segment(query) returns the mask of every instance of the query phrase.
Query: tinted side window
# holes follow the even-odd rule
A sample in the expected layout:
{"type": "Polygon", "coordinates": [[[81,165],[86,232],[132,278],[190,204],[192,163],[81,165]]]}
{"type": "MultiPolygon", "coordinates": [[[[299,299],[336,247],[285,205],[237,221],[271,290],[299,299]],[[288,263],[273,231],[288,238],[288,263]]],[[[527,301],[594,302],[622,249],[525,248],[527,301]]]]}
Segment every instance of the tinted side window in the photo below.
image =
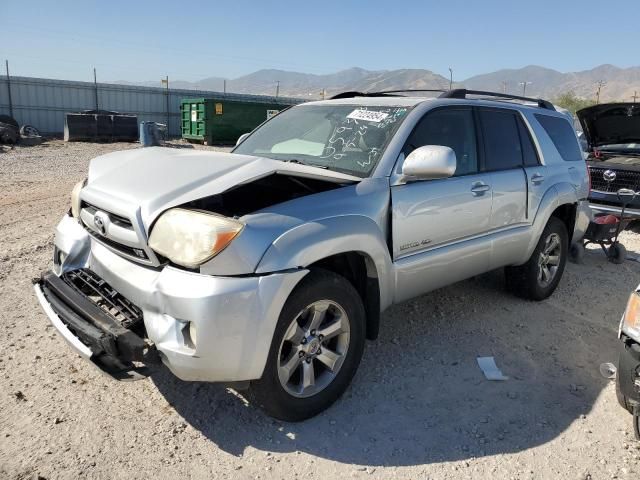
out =
{"type": "Polygon", "coordinates": [[[537,151],[534,145],[529,131],[524,122],[520,116],[516,116],[520,135],[520,139],[522,147],[522,153],[525,166],[537,166],[540,164],[538,158],[537,151]]]}
{"type": "Polygon", "coordinates": [[[517,126],[515,113],[511,111],[499,110],[480,109],[479,113],[482,125],[485,153],[485,169],[489,171],[510,169],[520,167],[523,160],[520,142],[520,137],[517,126]]]}
{"type": "Polygon", "coordinates": [[[475,126],[471,109],[449,108],[444,108],[427,113],[419,122],[409,137],[403,151],[407,155],[416,148],[426,145],[438,145],[447,146],[453,149],[456,155],[457,165],[455,176],[476,173],[478,169],[478,160],[476,144],[475,126]]]}
{"type": "Polygon", "coordinates": [[[566,119],[562,118],[539,114],[534,115],[549,136],[563,159],[566,161],[581,161],[583,160],[575,132],[571,124],[566,119]]]}

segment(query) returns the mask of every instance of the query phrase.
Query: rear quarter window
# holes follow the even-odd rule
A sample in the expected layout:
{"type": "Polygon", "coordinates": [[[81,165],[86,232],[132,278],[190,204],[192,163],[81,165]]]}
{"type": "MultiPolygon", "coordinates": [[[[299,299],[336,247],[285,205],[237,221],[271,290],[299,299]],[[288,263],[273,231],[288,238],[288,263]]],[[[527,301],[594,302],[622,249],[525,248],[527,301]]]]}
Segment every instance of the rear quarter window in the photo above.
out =
{"type": "Polygon", "coordinates": [[[540,114],[534,114],[537,120],[549,136],[564,161],[581,161],[583,160],[580,148],[573,128],[569,122],[563,118],[540,114]]]}

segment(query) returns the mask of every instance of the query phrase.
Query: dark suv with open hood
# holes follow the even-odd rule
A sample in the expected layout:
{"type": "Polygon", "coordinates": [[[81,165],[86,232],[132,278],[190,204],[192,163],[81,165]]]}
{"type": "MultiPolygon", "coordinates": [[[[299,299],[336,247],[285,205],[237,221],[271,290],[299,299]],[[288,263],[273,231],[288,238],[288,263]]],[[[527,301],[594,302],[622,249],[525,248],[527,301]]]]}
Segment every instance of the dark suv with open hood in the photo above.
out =
{"type": "MultiPolygon", "coordinates": [[[[640,104],[632,103],[613,103],[597,105],[580,110],[577,114],[588,143],[589,154],[587,162],[591,178],[591,192],[589,198],[592,209],[597,213],[620,213],[621,201],[616,194],[619,189],[631,189],[635,192],[640,192],[640,104]]],[[[625,212],[625,216],[640,218],[640,195],[634,199],[625,212]]]]}

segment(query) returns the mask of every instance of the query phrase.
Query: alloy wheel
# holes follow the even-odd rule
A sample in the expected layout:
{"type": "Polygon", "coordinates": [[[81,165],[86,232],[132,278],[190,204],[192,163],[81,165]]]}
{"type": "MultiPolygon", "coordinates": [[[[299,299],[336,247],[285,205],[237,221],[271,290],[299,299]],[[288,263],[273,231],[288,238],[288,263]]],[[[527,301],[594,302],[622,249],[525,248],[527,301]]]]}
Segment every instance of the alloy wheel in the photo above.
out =
{"type": "Polygon", "coordinates": [[[294,318],[287,330],[279,348],[278,365],[278,378],[283,388],[292,396],[302,398],[313,396],[328,386],[335,378],[343,364],[349,347],[350,333],[350,322],[345,310],[336,302],[329,300],[319,300],[309,305],[294,318]]]}
{"type": "Polygon", "coordinates": [[[540,286],[545,288],[551,284],[555,277],[559,267],[562,247],[560,236],[556,233],[551,233],[546,239],[543,247],[539,254],[538,263],[538,272],[537,279],[540,286]]]}

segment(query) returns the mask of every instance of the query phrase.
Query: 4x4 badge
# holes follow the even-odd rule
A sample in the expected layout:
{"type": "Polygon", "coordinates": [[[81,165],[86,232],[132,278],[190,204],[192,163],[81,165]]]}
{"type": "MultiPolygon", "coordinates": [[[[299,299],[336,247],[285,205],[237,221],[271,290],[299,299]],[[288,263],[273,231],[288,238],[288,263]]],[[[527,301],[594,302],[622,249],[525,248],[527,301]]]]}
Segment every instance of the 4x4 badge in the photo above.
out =
{"type": "Polygon", "coordinates": [[[616,172],[612,170],[605,170],[603,174],[603,179],[607,182],[613,182],[616,178],[616,172]]]}

